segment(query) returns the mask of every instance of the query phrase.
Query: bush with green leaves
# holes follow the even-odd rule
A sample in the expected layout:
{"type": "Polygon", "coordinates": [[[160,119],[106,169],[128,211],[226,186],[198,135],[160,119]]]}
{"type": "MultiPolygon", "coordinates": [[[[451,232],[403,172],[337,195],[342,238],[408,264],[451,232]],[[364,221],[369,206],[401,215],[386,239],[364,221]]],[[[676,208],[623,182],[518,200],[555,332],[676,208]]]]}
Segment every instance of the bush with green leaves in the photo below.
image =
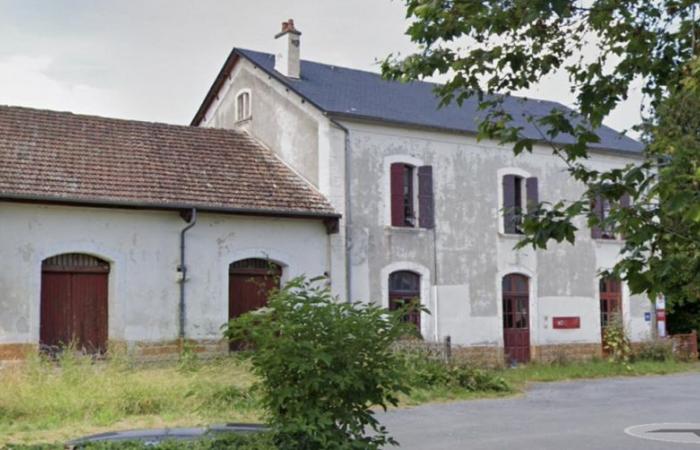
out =
{"type": "Polygon", "coordinates": [[[513,389],[506,380],[490,371],[472,366],[468,364],[448,363],[415,355],[405,355],[406,373],[412,388],[419,388],[428,389],[438,387],[446,387],[459,388],[469,392],[508,392],[513,389]]]}
{"type": "Polygon", "coordinates": [[[671,361],[675,359],[672,340],[666,339],[654,338],[640,343],[634,352],[633,357],[634,361],[651,361],[662,362],[671,361]]]}
{"type": "Polygon", "coordinates": [[[607,353],[610,361],[628,366],[632,355],[632,350],[629,338],[625,330],[622,318],[619,314],[613,314],[610,318],[608,323],[603,330],[603,348],[607,353]]]}
{"type": "Polygon", "coordinates": [[[388,444],[397,444],[374,416],[373,407],[385,408],[398,403],[398,393],[407,393],[408,387],[401,357],[391,350],[394,341],[407,333],[411,326],[400,320],[405,311],[391,312],[371,304],[345,303],[333,298],[321,279],[308,279],[301,277],[292,280],[281,289],[270,295],[268,306],[232,320],[224,334],[233,341],[246,342],[256,350],[249,353],[254,372],[260,377],[259,390],[276,443],[280,448],[297,450],[378,449],[388,444]]]}

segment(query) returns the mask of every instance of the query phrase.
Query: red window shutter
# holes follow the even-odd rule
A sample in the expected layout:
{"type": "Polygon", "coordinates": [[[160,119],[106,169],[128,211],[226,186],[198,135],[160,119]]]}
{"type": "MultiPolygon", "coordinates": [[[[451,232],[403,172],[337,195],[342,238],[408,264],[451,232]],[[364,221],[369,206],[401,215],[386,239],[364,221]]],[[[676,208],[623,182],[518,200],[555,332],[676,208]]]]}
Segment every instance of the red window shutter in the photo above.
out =
{"type": "Polygon", "coordinates": [[[434,205],[433,182],[433,175],[432,166],[423,166],[418,168],[418,178],[419,184],[418,189],[419,211],[419,227],[430,229],[434,228],[434,205]]]}
{"type": "Polygon", "coordinates": [[[401,163],[393,163],[390,168],[391,202],[391,226],[404,226],[405,222],[403,201],[404,181],[404,174],[405,166],[401,163]]]}
{"type": "Polygon", "coordinates": [[[504,227],[504,233],[517,233],[516,213],[515,209],[516,205],[515,191],[516,175],[505,175],[503,178],[503,205],[504,227]]]}
{"type": "Polygon", "coordinates": [[[535,177],[530,177],[526,179],[527,212],[529,213],[535,210],[539,204],[538,189],[538,179],[535,177]]]}
{"type": "MultiPolygon", "coordinates": [[[[602,198],[598,195],[595,199],[592,206],[594,215],[599,219],[597,220],[603,220],[603,203],[602,198]]],[[[598,225],[594,225],[591,229],[592,238],[597,239],[601,239],[603,236],[603,232],[602,228],[598,225]]]]}

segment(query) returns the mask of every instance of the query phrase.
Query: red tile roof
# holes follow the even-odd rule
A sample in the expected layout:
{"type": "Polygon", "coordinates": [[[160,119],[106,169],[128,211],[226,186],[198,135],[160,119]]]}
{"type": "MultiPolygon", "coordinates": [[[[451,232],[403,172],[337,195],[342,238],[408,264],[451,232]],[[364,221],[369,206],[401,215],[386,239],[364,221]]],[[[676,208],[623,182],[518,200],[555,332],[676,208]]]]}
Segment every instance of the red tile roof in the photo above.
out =
{"type": "Polygon", "coordinates": [[[204,210],[289,215],[333,217],[337,215],[323,196],[282,162],[270,151],[244,132],[124,120],[0,105],[0,199],[40,199],[45,201],[166,208],[197,207],[204,210]]]}

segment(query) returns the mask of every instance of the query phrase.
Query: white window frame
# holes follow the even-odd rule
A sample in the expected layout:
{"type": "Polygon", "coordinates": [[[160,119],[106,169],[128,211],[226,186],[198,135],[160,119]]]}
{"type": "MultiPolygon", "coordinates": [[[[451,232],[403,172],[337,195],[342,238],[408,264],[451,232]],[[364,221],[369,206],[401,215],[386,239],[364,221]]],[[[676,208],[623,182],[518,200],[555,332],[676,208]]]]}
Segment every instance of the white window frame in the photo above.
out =
{"type": "Polygon", "coordinates": [[[235,100],[235,106],[236,122],[240,122],[252,119],[252,94],[250,89],[241,89],[236,93],[235,100]],[[240,110],[239,101],[242,97],[247,95],[247,111],[245,106],[245,99],[243,102],[243,111],[240,110]]]}
{"type": "Polygon", "coordinates": [[[504,194],[503,189],[503,178],[507,175],[513,175],[519,177],[523,180],[523,184],[521,187],[521,203],[523,211],[527,213],[527,193],[526,182],[527,178],[531,178],[533,175],[523,169],[512,167],[508,167],[497,170],[497,192],[498,196],[497,201],[498,205],[497,210],[498,232],[502,235],[507,236],[523,236],[520,234],[505,233],[503,209],[504,205],[503,198],[504,194]]]}

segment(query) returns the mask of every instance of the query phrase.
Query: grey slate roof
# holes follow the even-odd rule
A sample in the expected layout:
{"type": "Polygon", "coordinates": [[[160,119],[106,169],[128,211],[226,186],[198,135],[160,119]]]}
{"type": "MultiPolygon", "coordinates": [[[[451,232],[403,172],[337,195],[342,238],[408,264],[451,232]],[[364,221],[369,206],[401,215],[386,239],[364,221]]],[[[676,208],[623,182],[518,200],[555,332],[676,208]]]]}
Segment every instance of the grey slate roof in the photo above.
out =
{"type": "MultiPolygon", "coordinates": [[[[232,56],[240,54],[330,115],[441,129],[458,132],[475,133],[477,129],[477,100],[473,98],[465,101],[461,108],[453,102],[444,108],[438,108],[438,100],[433,91],[435,84],[424,82],[403,83],[387,81],[375,73],[307,61],[301,62],[301,79],[297,80],[285,77],[274,70],[274,55],[245,49],[233,49],[232,56]]],[[[543,115],[550,112],[552,108],[568,109],[557,102],[507,97],[504,104],[506,109],[512,116],[516,124],[524,128],[523,132],[526,137],[537,140],[543,140],[541,132],[525,120],[524,114],[543,115]]],[[[596,130],[601,142],[590,147],[633,153],[642,152],[642,144],[606,126],[596,130]]],[[[555,142],[562,143],[572,142],[572,137],[560,135],[555,142]]]]}

